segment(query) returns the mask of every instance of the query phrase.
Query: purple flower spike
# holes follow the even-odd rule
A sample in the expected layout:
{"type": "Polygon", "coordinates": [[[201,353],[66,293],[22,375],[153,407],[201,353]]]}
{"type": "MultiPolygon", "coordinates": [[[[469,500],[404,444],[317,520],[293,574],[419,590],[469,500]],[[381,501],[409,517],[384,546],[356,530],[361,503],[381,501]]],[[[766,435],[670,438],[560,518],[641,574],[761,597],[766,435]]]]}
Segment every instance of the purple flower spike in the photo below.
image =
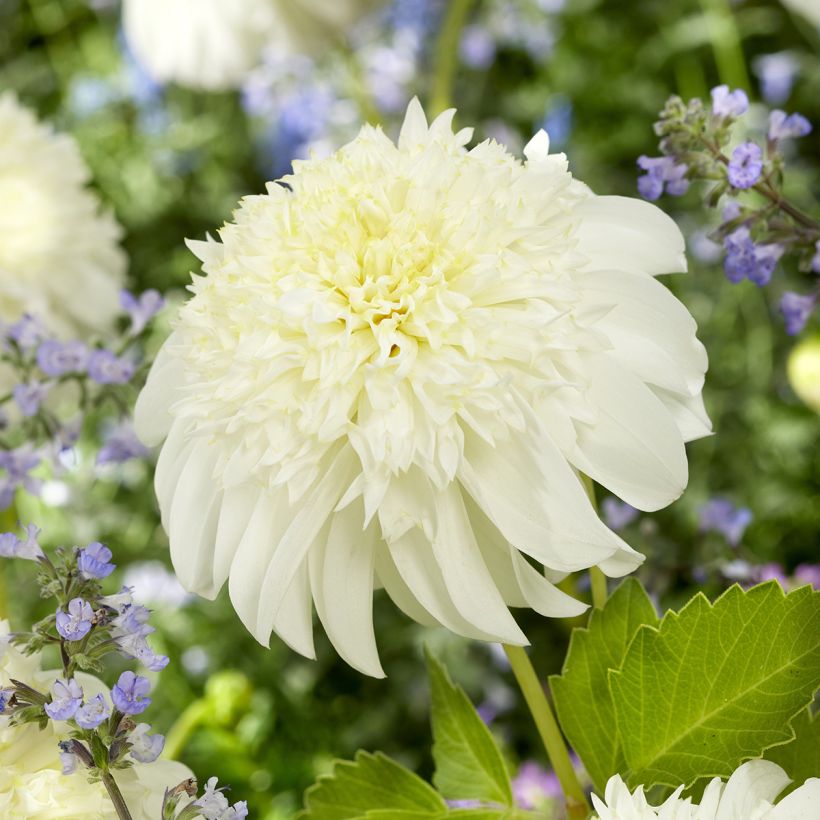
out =
{"type": "Polygon", "coordinates": [[[38,494],[41,482],[28,474],[39,465],[41,460],[39,456],[30,445],[26,444],[13,450],[0,450],[0,469],[7,470],[7,475],[0,480],[0,509],[7,509],[14,500],[14,493],[18,487],[22,486],[26,491],[32,494],[38,494]]]}
{"type": "Polygon", "coordinates": [[[97,464],[120,463],[135,458],[142,458],[147,456],[150,451],[139,440],[130,424],[121,424],[104,435],[104,444],[97,455],[97,464]]]}
{"type": "Polygon", "coordinates": [[[726,250],[726,256],[724,260],[724,270],[727,278],[734,283],[738,283],[749,276],[755,270],[755,249],[748,228],[742,225],[724,238],[724,246],[726,250]]]}
{"type": "Polygon", "coordinates": [[[151,704],[151,698],[146,697],[150,689],[150,683],[146,678],[136,675],[129,669],[121,674],[111,693],[115,707],[124,714],[136,715],[141,713],[151,704]]]}
{"type": "Polygon", "coordinates": [[[163,750],[165,743],[165,737],[160,734],[149,735],[147,731],[151,728],[149,724],[143,723],[139,723],[131,733],[128,739],[131,747],[129,753],[132,758],[137,761],[143,763],[150,763],[156,760],[163,750]]]}
{"type": "Polygon", "coordinates": [[[805,117],[798,113],[787,115],[784,111],[775,109],[770,113],[769,118],[768,139],[774,141],[789,138],[797,138],[805,136],[811,132],[812,128],[811,124],[805,117]]]}
{"type": "Polygon", "coordinates": [[[63,680],[56,680],[51,689],[52,701],[44,706],[47,715],[55,720],[69,720],[75,715],[82,702],[82,690],[76,680],[72,678],[67,681],[63,680]]]}
{"type": "Polygon", "coordinates": [[[699,527],[701,532],[717,532],[723,535],[731,546],[737,546],[740,542],[746,529],[752,520],[752,513],[748,508],[736,507],[729,499],[721,498],[714,498],[700,508],[699,519],[699,527]]]}
{"type": "Polygon", "coordinates": [[[532,761],[527,761],[522,764],[517,775],[512,782],[513,795],[517,805],[524,809],[537,809],[545,800],[560,797],[561,789],[559,782],[554,772],[546,770],[537,763],[532,761]]]}
{"type": "Polygon", "coordinates": [[[81,550],[78,557],[78,567],[81,574],[86,578],[94,578],[101,579],[109,576],[114,570],[116,565],[110,562],[112,555],[111,551],[104,545],[98,542],[92,542],[86,548],[81,550]]]}
{"type": "Polygon", "coordinates": [[[30,524],[25,528],[26,536],[25,541],[18,538],[16,534],[9,532],[0,534],[0,557],[13,558],[19,558],[29,560],[38,560],[45,556],[37,540],[40,530],[34,524],[30,524]]]}
{"type": "Polygon", "coordinates": [[[137,336],[144,330],[150,320],[164,307],[165,301],[160,293],[154,289],[150,289],[137,296],[126,290],[120,291],[120,303],[123,309],[129,314],[131,321],[129,332],[130,336],[137,336]]]}
{"type": "Polygon", "coordinates": [[[86,346],[80,341],[70,341],[65,343],[51,339],[43,342],[37,350],[37,364],[44,373],[51,377],[58,377],[70,373],[84,372],[89,356],[89,352],[86,346]]]}
{"type": "Polygon", "coordinates": [[[95,729],[111,715],[111,708],[102,694],[99,694],[78,709],[74,717],[77,724],[84,729],[95,729]]]}
{"type": "Polygon", "coordinates": [[[610,529],[616,530],[620,530],[624,528],[634,521],[639,516],[639,511],[627,503],[619,500],[613,497],[607,497],[602,504],[602,510],[605,522],[610,529]]]}
{"type": "Polygon", "coordinates": [[[660,157],[654,158],[643,155],[637,159],[637,165],[648,173],[638,178],[638,188],[641,195],[648,200],[657,200],[665,189],[668,194],[674,196],[680,196],[688,190],[689,182],[685,177],[689,167],[682,163],[676,163],[673,157],[660,157]]]}
{"type": "Polygon", "coordinates": [[[761,176],[763,168],[763,158],[762,149],[756,143],[746,142],[735,148],[728,166],[728,178],[731,185],[738,189],[748,189],[757,183],[761,176]]]}
{"type": "Polygon", "coordinates": [[[804,295],[787,291],[782,297],[780,303],[780,310],[784,318],[787,333],[792,336],[799,334],[804,328],[816,305],[816,297],[812,295],[804,295]]]}
{"type": "Polygon", "coordinates": [[[778,261],[784,252],[783,246],[776,244],[755,245],[755,268],[749,275],[749,279],[757,285],[762,286],[768,284],[771,278],[778,261]]]}
{"type": "Polygon", "coordinates": [[[96,350],[91,353],[88,362],[88,373],[91,379],[100,385],[115,384],[125,384],[133,377],[135,368],[132,362],[122,357],[118,357],[112,352],[108,350],[96,350]]]}
{"type": "Polygon", "coordinates": [[[71,600],[68,605],[68,613],[58,609],[56,615],[56,627],[59,634],[66,640],[75,641],[83,639],[90,631],[93,625],[94,611],[89,603],[78,597],[71,600]]]}
{"type": "Polygon", "coordinates": [[[712,89],[711,93],[713,113],[720,117],[738,117],[745,113],[748,109],[749,102],[746,94],[743,90],[737,89],[730,92],[728,85],[721,85],[712,89]]]}
{"type": "Polygon", "coordinates": [[[48,384],[36,381],[16,385],[13,389],[12,393],[14,400],[23,416],[29,418],[34,416],[39,412],[40,406],[46,397],[50,388],[48,384]]]}
{"type": "Polygon", "coordinates": [[[25,351],[30,350],[38,345],[45,335],[45,330],[39,320],[26,313],[21,319],[12,325],[7,332],[7,337],[15,341],[20,348],[25,351]]]}
{"type": "Polygon", "coordinates": [[[816,564],[808,564],[804,563],[799,565],[795,568],[793,576],[796,584],[801,585],[809,584],[815,589],[820,589],[820,565],[816,564]]]}

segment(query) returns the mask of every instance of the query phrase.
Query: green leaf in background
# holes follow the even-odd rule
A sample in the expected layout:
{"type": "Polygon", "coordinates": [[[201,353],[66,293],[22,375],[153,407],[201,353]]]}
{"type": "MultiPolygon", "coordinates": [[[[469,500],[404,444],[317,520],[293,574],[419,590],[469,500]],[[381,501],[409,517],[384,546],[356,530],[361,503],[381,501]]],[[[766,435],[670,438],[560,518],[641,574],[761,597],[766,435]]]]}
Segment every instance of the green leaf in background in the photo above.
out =
{"type": "Polygon", "coordinates": [[[321,778],[305,793],[305,809],[300,816],[305,820],[381,820],[419,820],[439,817],[448,813],[446,804],[433,788],[412,772],[381,753],[371,754],[359,751],[354,761],[340,761],[335,764],[332,774],[321,778]]]}
{"type": "Polygon", "coordinates": [[[792,780],[792,784],[787,789],[785,794],[801,785],[807,778],[819,776],[820,770],[820,718],[812,715],[809,709],[804,709],[790,722],[795,735],[794,739],[786,744],[771,748],[765,753],[765,758],[781,766],[792,780]]]}
{"type": "Polygon", "coordinates": [[[431,719],[434,742],[432,751],[436,769],[433,780],[436,786],[447,799],[473,799],[497,803],[508,807],[513,805],[512,790],[506,764],[492,735],[461,688],[453,684],[445,668],[427,650],[426,655],[432,693],[431,719]]]}
{"type": "Polygon", "coordinates": [[[658,628],[642,626],[630,645],[620,671],[610,671],[609,676],[617,723],[632,785],[688,785],[703,777],[728,776],[742,761],[759,756],[771,746],[789,741],[794,736],[789,721],[810,703],[820,680],[820,594],[805,586],[786,595],[778,583],[771,581],[746,591],[734,585],[712,605],[700,592],[678,613],[667,612],[658,628]]]}
{"type": "Polygon", "coordinates": [[[612,774],[623,771],[625,764],[617,732],[614,709],[609,689],[608,674],[609,669],[619,669],[630,642],[642,624],[657,625],[659,620],[654,607],[642,585],[635,579],[627,579],[616,589],[603,608],[593,610],[587,628],[574,629],[561,674],[550,677],[550,686],[561,727],[574,749],[580,757],[595,786],[601,791],[612,774]]]}

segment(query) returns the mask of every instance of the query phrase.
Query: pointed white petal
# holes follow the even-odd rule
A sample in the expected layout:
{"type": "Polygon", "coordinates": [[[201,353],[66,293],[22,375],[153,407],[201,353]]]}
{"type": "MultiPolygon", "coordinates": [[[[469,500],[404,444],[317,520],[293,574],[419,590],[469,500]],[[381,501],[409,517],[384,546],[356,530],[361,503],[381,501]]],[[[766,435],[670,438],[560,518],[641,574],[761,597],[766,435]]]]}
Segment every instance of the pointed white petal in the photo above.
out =
{"type": "Polygon", "coordinates": [[[685,245],[682,233],[674,221],[659,208],[640,199],[614,196],[593,196],[581,203],[575,210],[580,221],[578,232],[578,251],[589,258],[587,270],[620,270],[645,273],[651,275],[686,271],[685,245]]]}
{"type": "Polygon", "coordinates": [[[681,495],[688,481],[688,468],[682,436],[667,408],[645,384],[606,355],[587,355],[586,360],[589,384],[586,396],[597,412],[597,420],[592,424],[576,423],[576,446],[570,458],[575,466],[634,507],[646,511],[653,511],[666,506],[681,495]]]}
{"type": "Polygon", "coordinates": [[[430,627],[441,626],[440,622],[431,615],[418,600],[403,579],[396,566],[387,544],[382,541],[378,541],[376,547],[375,562],[376,574],[380,584],[396,606],[407,616],[418,623],[430,627]]]}
{"type": "Polygon", "coordinates": [[[426,116],[418,97],[413,97],[408,106],[400,132],[398,146],[400,150],[406,150],[428,141],[428,128],[426,116]]]}
{"type": "MultiPolygon", "coordinates": [[[[316,659],[313,638],[312,603],[307,558],[304,558],[297,570],[285,594],[273,624],[273,630],[293,650],[310,659],[316,659]]],[[[327,537],[324,532],[321,537],[327,537]]]]}
{"type": "Polygon", "coordinates": [[[172,425],[168,436],[160,452],[154,476],[154,486],[160,510],[162,524],[167,533],[168,527],[168,516],[170,512],[171,504],[181,472],[187,461],[195,443],[188,437],[187,423],[177,419],[172,425]]]}
{"type": "Polygon", "coordinates": [[[671,415],[685,443],[712,435],[712,426],[704,405],[702,393],[691,396],[683,395],[652,386],[652,391],[663,403],[671,415]]]}
{"type": "Polygon", "coordinates": [[[548,157],[550,144],[549,137],[546,131],[541,129],[528,141],[523,150],[524,155],[526,159],[532,162],[536,162],[544,160],[548,157]]]}
{"type": "Polygon", "coordinates": [[[733,820],[755,816],[763,800],[773,804],[776,797],[791,781],[782,768],[772,762],[763,760],[752,760],[743,764],[732,773],[724,788],[715,820],[733,820]]]}
{"type": "Polygon", "coordinates": [[[139,439],[147,446],[156,446],[168,435],[173,419],[168,410],[176,398],[178,389],[184,382],[184,364],[169,352],[174,338],[172,334],[158,353],[148,375],[146,382],[137,399],[134,410],[134,429],[139,439]]]}
{"type": "Polygon", "coordinates": [[[364,511],[360,502],[351,505],[333,515],[326,542],[320,542],[311,549],[309,557],[311,585],[318,615],[330,639],[340,656],[349,664],[363,673],[376,677],[384,677],[375,640],[372,608],[373,582],[377,528],[373,525],[363,532],[364,511]]]}
{"type": "Polygon", "coordinates": [[[213,570],[213,585],[219,589],[227,579],[241,539],[248,525],[259,497],[260,490],[246,481],[246,483],[223,490],[223,496],[215,538],[213,570]]]}

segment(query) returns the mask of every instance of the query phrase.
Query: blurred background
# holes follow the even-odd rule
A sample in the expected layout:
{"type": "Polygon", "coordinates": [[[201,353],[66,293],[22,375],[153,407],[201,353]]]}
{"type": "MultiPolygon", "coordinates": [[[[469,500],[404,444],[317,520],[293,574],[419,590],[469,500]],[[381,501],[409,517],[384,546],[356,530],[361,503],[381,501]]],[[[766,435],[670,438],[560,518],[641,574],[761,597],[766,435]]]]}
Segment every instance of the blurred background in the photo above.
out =
{"type": "MultiPolygon", "coordinates": [[[[99,193],[124,228],[131,290],[160,289],[171,305],[161,318],[153,342],[160,342],[196,262],[182,240],[202,237],[229,219],[238,200],[287,172],[293,159],[326,154],[353,137],[365,119],[395,135],[408,99],[418,94],[430,113],[454,104],[459,126],[476,126],[475,140],[493,137],[517,154],[537,128],[547,129],[553,150],[566,151],[572,172],[599,193],[636,196],[637,156],[658,153],[652,125],[669,94],[705,98],[719,82],[745,89],[753,103],[747,121],[762,128],[769,106],[803,113],[816,131],[790,146],[785,190],[803,208],[815,214],[820,173],[820,0],[416,0],[279,3],[275,17],[243,29],[232,44],[212,41],[184,14],[157,33],[128,5],[162,8],[162,0],[36,0],[0,0],[0,86],[77,140],[99,193]],[[165,36],[163,58],[155,61],[146,53],[145,38],[165,36]]],[[[264,650],[246,633],[224,594],[214,603],[186,596],[173,577],[151,487],[151,464],[140,460],[98,467],[86,442],[65,471],[48,479],[41,498],[21,500],[21,518],[37,521],[53,545],[107,541],[120,565],[111,586],[127,582],[156,614],[156,649],[173,659],[158,681],[151,723],[168,734],[168,747],[202,778],[217,774],[259,819],[290,818],[300,805],[302,791],[337,757],[350,757],[357,748],[381,749],[426,775],[430,770],[427,687],[420,653],[424,641],[441,654],[495,730],[507,739],[516,766],[537,754],[536,739],[516,698],[500,651],[412,625],[377,593],[376,626],[387,680],[369,680],[340,662],[317,629],[318,662],[301,659],[276,639],[264,650]]],[[[704,208],[696,189],[682,197],[658,203],[678,221],[687,237],[691,274],[666,281],[696,317],[711,361],[704,397],[717,434],[689,445],[691,486],[677,503],[658,514],[640,514],[602,495],[603,513],[634,547],[648,555],[642,578],[662,606],[676,606],[697,585],[713,597],[732,583],[776,577],[786,586],[818,580],[819,482],[817,326],[789,338],[776,307],[783,290],[806,290],[806,276],[782,262],[768,287],[728,283],[721,268],[721,249],[707,238],[719,218],[704,208]],[[814,388],[804,373],[814,366],[814,388]]],[[[536,646],[540,673],[558,672],[572,624],[522,613],[519,621],[536,646]]],[[[42,615],[35,592],[28,595],[11,565],[0,602],[18,628],[42,615]]],[[[535,779],[534,793],[548,799],[549,786],[535,779]]],[[[240,16],[251,14],[249,1],[235,3],[240,16]]]]}

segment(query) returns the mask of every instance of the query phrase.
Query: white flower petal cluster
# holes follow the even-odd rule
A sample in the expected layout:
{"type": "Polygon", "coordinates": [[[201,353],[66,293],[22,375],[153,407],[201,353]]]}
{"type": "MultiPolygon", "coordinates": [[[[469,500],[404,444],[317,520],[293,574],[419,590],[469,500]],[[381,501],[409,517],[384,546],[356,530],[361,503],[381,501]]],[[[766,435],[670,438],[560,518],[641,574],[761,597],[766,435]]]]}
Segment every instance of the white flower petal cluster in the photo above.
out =
{"type": "Polygon", "coordinates": [[[710,431],[700,396],[707,361],[691,315],[653,275],[684,269],[683,238],[674,223],[653,205],[632,199],[595,196],[568,173],[565,155],[550,155],[543,131],[528,144],[524,164],[490,140],[466,151],[470,129],[452,133],[452,110],[428,125],[416,100],[410,106],[397,145],[371,126],[330,158],[298,162],[284,185],[270,183],[266,195],[245,198],[217,241],[190,243],[207,275],[197,276],[136,406],[137,432],[147,444],[164,443],[154,481],[176,571],[187,589],[212,598],[228,578],[231,600],[247,628],[264,644],[273,630],[297,651],[313,656],[311,601],[338,652],[357,669],[382,675],[372,630],[371,590],[382,586],[407,616],[475,639],[526,643],[507,607],[529,607],[547,616],[577,615],[584,607],[555,588],[529,559],[559,575],[597,565],[613,577],[631,571],[643,559],[597,518],[578,475],[581,470],[639,509],[656,510],[679,496],[688,481],[684,442],[710,431]]]}
{"type": "Polygon", "coordinates": [[[108,212],[102,211],[98,197],[87,187],[91,175],[72,137],[57,133],[41,122],[10,93],[0,94],[0,320],[14,322],[25,312],[36,315],[51,332],[64,336],[84,335],[108,329],[119,312],[119,292],[124,282],[126,258],[118,243],[122,229],[108,212]]]}
{"type": "Polygon", "coordinates": [[[216,91],[238,87],[252,68],[256,66],[266,46],[288,52],[317,52],[334,38],[341,39],[345,27],[370,7],[376,5],[374,0],[211,0],[123,0],[123,26],[128,43],[134,54],[156,80],[194,88],[216,91]]]}
{"type": "MultiPolygon", "coordinates": [[[[90,784],[80,765],[74,774],[62,775],[58,742],[68,738],[68,724],[51,721],[43,731],[35,725],[11,726],[7,717],[0,715],[0,817],[33,820],[116,820],[117,814],[102,783],[90,784]],[[67,731],[60,733],[56,728],[64,725],[67,731]]],[[[134,820],[155,820],[160,817],[165,788],[171,788],[193,775],[187,767],[174,761],[159,760],[149,764],[137,763],[129,769],[115,771],[115,777],[134,820]]],[[[12,678],[23,681],[45,693],[62,672],[41,670],[38,657],[25,657],[8,642],[8,623],[0,620],[0,689],[10,686],[12,678]]],[[[103,683],[90,675],[77,675],[83,689],[88,698],[107,691],[103,683]]]]}
{"type": "Polygon", "coordinates": [[[631,793],[619,775],[614,776],[607,783],[604,802],[593,793],[592,799],[596,813],[594,820],[721,820],[816,820],[820,815],[820,778],[811,778],[776,804],[775,799],[791,781],[781,767],[766,760],[753,760],[745,763],[735,770],[725,784],[720,778],[714,778],[706,788],[699,804],[680,796],[683,787],[676,790],[662,805],[655,807],[648,805],[641,786],[631,793]]]}

